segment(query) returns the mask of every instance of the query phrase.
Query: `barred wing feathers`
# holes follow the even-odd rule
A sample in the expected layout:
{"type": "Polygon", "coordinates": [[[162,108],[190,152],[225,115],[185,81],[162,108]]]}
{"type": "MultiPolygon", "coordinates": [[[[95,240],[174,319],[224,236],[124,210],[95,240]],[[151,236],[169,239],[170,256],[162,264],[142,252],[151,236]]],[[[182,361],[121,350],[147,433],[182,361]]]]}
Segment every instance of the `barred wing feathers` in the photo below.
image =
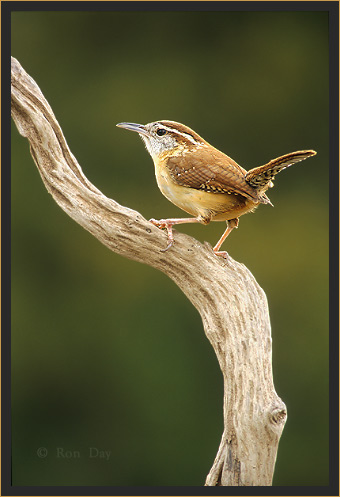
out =
{"type": "Polygon", "coordinates": [[[229,157],[216,149],[203,150],[205,148],[198,148],[197,152],[190,152],[190,163],[185,160],[185,168],[183,165],[183,156],[173,156],[168,158],[166,166],[173,181],[177,184],[186,187],[205,191],[213,193],[238,194],[242,195],[256,202],[269,203],[264,194],[259,197],[256,189],[245,180],[247,171],[240,166],[229,157]]]}

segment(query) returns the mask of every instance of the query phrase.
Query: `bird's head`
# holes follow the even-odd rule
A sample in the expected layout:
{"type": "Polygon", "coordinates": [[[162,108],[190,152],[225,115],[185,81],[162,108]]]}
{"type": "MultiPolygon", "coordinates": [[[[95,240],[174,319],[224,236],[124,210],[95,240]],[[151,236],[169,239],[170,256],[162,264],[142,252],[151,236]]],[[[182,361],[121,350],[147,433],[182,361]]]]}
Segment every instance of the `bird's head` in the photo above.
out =
{"type": "Polygon", "coordinates": [[[207,142],[191,129],[184,125],[173,121],[161,120],[144,125],[133,123],[127,123],[125,122],[117,124],[118,127],[137,132],[144,142],[148,151],[154,160],[156,159],[165,152],[170,153],[180,148],[184,151],[190,151],[197,148],[197,147],[207,145],[207,142]]]}

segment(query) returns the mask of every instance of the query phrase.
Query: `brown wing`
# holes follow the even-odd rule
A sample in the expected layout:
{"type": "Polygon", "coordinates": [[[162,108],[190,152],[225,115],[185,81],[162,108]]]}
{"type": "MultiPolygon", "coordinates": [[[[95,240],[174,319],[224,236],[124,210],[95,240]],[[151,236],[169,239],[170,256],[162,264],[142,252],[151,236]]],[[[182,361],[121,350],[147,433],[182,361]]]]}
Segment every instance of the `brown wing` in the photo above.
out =
{"type": "Polygon", "coordinates": [[[173,181],[179,185],[187,187],[214,193],[232,193],[240,194],[256,201],[261,201],[258,196],[255,188],[254,188],[245,181],[245,176],[247,172],[229,157],[210,146],[209,149],[200,148],[195,152],[190,152],[190,155],[181,155],[169,157],[166,164],[168,170],[173,181]]]}
{"type": "Polygon", "coordinates": [[[282,170],[298,162],[303,160],[316,154],[316,152],[312,150],[305,151],[299,151],[288,154],[275,159],[264,165],[250,170],[246,174],[245,178],[247,183],[255,188],[265,187],[268,183],[274,179],[274,176],[282,170]]]}

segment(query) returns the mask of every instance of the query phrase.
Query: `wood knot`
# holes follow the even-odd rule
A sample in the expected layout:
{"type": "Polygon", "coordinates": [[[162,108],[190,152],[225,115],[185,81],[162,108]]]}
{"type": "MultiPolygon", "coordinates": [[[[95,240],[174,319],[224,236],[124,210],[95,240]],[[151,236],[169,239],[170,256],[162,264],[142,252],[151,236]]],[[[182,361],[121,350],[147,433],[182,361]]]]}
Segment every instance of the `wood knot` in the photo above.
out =
{"type": "Polygon", "coordinates": [[[271,411],[269,415],[271,423],[275,426],[280,426],[280,427],[286,422],[287,416],[287,411],[284,405],[279,407],[275,408],[271,411]]]}

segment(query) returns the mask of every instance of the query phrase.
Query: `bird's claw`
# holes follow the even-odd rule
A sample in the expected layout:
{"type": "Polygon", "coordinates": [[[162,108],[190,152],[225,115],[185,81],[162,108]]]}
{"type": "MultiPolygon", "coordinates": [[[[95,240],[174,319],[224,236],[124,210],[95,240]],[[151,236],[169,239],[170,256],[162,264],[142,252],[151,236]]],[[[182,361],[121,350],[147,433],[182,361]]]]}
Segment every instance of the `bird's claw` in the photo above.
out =
{"type": "Polygon", "coordinates": [[[173,224],[168,221],[164,219],[158,220],[152,218],[149,221],[156,226],[161,229],[167,229],[168,239],[168,244],[166,248],[159,251],[164,252],[165,252],[171,248],[174,242],[173,234],[172,229],[173,224]]]}
{"type": "Polygon", "coordinates": [[[174,240],[170,240],[166,248],[164,249],[159,250],[164,253],[165,252],[167,251],[173,246],[174,240]]]}

